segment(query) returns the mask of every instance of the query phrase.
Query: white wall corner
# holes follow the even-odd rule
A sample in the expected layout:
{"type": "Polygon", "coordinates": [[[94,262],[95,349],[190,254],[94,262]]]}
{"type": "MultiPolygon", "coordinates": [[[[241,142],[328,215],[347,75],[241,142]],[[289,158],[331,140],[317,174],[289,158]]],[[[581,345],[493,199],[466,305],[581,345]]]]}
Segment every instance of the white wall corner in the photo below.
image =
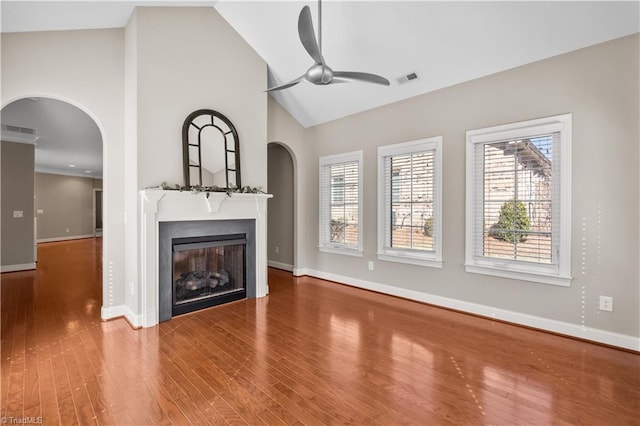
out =
{"type": "Polygon", "coordinates": [[[280,262],[270,260],[269,259],[267,263],[269,267],[272,267],[278,269],[284,270],[289,272],[293,272],[294,270],[293,265],[288,264],[280,262]]]}
{"type": "Polygon", "coordinates": [[[139,327],[143,326],[140,315],[133,313],[129,307],[125,305],[116,305],[118,306],[104,307],[104,305],[101,309],[101,318],[103,321],[107,321],[122,317],[126,319],[133,327],[139,327]]]}
{"type": "Polygon", "coordinates": [[[307,275],[311,276],[315,276],[310,273],[313,271],[308,268],[294,268],[292,272],[294,276],[298,277],[307,275]]]}

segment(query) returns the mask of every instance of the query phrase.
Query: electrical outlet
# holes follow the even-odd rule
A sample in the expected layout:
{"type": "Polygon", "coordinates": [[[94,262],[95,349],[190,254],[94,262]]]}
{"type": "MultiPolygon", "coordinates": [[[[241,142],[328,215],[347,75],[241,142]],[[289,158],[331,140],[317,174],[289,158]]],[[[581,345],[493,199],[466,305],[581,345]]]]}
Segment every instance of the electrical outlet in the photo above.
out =
{"type": "Polygon", "coordinates": [[[66,228],[66,233],[69,233],[70,229],[69,231],[69,228],[66,228]]]}
{"type": "Polygon", "coordinates": [[[279,246],[275,246],[275,253],[278,254],[279,252],[279,246]]]}
{"type": "Polygon", "coordinates": [[[600,296],[599,303],[599,309],[602,311],[607,311],[612,312],[613,310],[613,298],[608,296],[600,296]]]}
{"type": "Polygon", "coordinates": [[[23,211],[17,210],[15,211],[13,211],[13,218],[23,218],[24,214],[23,215],[23,211]]]}
{"type": "Polygon", "coordinates": [[[368,270],[373,271],[374,269],[374,263],[373,261],[369,261],[368,264],[368,270]]]}

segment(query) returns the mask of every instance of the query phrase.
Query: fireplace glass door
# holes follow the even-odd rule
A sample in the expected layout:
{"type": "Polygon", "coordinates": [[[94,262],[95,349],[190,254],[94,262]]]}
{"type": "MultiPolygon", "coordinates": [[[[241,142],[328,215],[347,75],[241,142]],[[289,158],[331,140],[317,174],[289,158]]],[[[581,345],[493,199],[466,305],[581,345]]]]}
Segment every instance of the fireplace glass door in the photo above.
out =
{"type": "Polygon", "coordinates": [[[245,234],[233,234],[229,235],[173,239],[173,316],[246,297],[245,276],[246,238],[245,234]]]}

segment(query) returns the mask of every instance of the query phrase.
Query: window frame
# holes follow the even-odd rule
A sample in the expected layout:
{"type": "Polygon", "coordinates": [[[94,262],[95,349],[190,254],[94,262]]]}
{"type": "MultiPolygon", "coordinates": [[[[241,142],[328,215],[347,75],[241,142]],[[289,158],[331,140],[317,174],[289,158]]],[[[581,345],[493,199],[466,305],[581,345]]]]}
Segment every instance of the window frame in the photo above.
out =
{"type": "Polygon", "coordinates": [[[319,204],[318,229],[319,233],[318,244],[318,249],[323,252],[346,255],[350,256],[363,257],[363,150],[351,152],[319,157],[319,180],[318,184],[319,192],[318,196],[319,204]],[[325,227],[330,226],[330,208],[328,218],[325,214],[326,209],[322,208],[328,203],[331,204],[334,195],[332,191],[331,183],[329,178],[329,187],[326,192],[323,187],[323,174],[326,168],[335,165],[357,162],[358,168],[358,244],[354,246],[332,242],[324,238],[330,234],[325,227]]]}
{"type": "Polygon", "coordinates": [[[466,191],[465,268],[467,272],[568,287],[571,283],[571,158],[572,132],[572,113],[466,131],[466,191]],[[558,142],[559,147],[555,147],[553,152],[560,151],[559,161],[553,160],[553,179],[558,179],[558,189],[560,193],[552,207],[552,212],[559,229],[552,229],[552,233],[557,233],[557,243],[553,244],[552,249],[558,260],[556,264],[547,264],[495,258],[475,255],[476,249],[475,242],[483,239],[476,237],[478,232],[483,233],[482,225],[477,224],[482,221],[473,215],[478,209],[477,202],[484,202],[484,198],[479,197],[478,190],[481,185],[476,182],[480,178],[484,184],[483,170],[476,170],[476,146],[510,140],[523,139],[550,133],[559,133],[558,142]]]}
{"type": "Polygon", "coordinates": [[[427,138],[383,146],[379,146],[377,152],[378,162],[378,239],[377,256],[379,260],[403,263],[429,267],[442,268],[443,263],[442,248],[442,136],[427,138]],[[391,248],[384,228],[391,220],[391,200],[386,200],[385,191],[390,182],[385,179],[385,159],[391,156],[417,154],[426,151],[433,151],[434,164],[433,171],[433,207],[434,227],[433,231],[434,241],[433,250],[406,249],[391,248]]]}

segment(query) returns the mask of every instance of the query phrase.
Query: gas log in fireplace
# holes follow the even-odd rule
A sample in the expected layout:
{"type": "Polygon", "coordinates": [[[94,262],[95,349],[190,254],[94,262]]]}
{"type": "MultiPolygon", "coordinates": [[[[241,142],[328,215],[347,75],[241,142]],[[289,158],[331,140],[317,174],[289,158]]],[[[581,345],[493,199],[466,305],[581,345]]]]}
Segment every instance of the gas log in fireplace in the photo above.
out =
{"type": "Polygon", "coordinates": [[[172,281],[172,312],[173,316],[241,299],[246,298],[245,264],[247,239],[245,234],[228,234],[222,235],[172,239],[173,266],[172,281]]]}
{"type": "Polygon", "coordinates": [[[160,222],[158,247],[159,251],[159,273],[158,278],[159,292],[158,305],[160,321],[165,321],[177,315],[237,300],[256,297],[256,241],[255,220],[250,219],[183,221],[160,222]]]}

